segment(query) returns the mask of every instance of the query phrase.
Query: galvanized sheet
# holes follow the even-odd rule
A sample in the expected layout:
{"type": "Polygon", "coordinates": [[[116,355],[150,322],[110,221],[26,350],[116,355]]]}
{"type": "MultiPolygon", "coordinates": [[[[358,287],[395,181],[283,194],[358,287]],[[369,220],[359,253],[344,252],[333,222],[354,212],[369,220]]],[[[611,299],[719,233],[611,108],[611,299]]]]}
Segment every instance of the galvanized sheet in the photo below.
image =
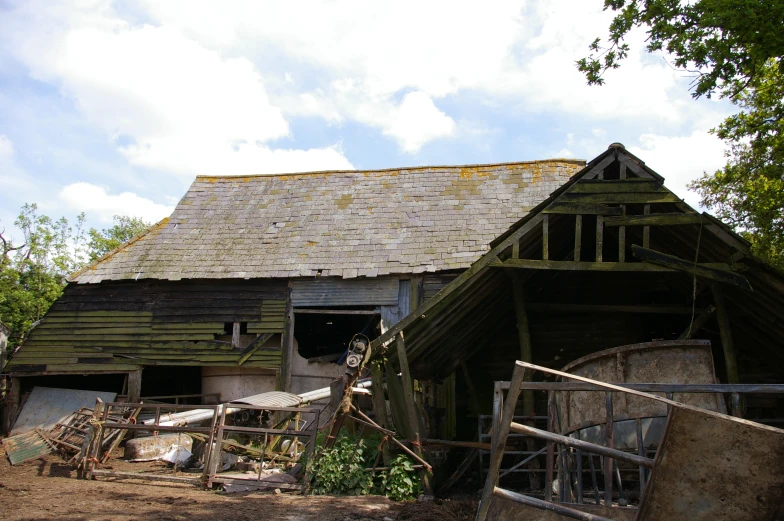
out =
{"type": "Polygon", "coordinates": [[[3,440],[3,444],[11,465],[16,465],[24,462],[41,457],[52,452],[51,448],[36,431],[31,431],[7,438],[3,440]]]}
{"type": "Polygon", "coordinates": [[[673,407],[663,442],[657,457],[656,466],[651,475],[637,519],[641,521],[772,521],[784,499],[784,430],[718,414],[689,408],[673,407]]]}
{"type": "Polygon", "coordinates": [[[294,280],[291,297],[293,306],[298,307],[377,305],[396,305],[398,301],[398,279],[391,277],[378,278],[345,279],[331,278],[322,278],[299,280],[294,280]]]}
{"type": "Polygon", "coordinates": [[[62,423],[76,411],[83,407],[93,408],[97,398],[101,398],[104,402],[114,401],[117,393],[107,392],[77,390],[41,387],[35,387],[29,397],[17,419],[15,424],[10,433],[11,436],[30,431],[36,428],[40,428],[45,431],[51,430],[58,423],[62,423]]]}
{"type": "Polygon", "coordinates": [[[284,392],[276,391],[272,391],[238,399],[230,403],[239,403],[252,405],[262,407],[296,407],[300,405],[303,399],[296,395],[284,392]]]}

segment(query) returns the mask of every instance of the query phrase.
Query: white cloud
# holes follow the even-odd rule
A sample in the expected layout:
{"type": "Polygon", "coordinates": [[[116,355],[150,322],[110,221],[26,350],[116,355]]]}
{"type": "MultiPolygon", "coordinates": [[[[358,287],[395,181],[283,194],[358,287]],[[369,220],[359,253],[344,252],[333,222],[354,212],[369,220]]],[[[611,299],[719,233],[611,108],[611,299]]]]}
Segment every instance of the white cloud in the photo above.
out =
{"type": "Polygon", "coordinates": [[[574,153],[570,150],[567,148],[562,148],[562,149],[555,153],[554,158],[571,158],[575,157],[574,153]]]}
{"type": "Polygon", "coordinates": [[[422,92],[413,92],[406,94],[384,133],[394,137],[398,142],[402,150],[406,152],[416,152],[426,143],[433,139],[453,134],[455,129],[455,123],[453,119],[439,110],[428,95],[422,92]]]}
{"type": "Polygon", "coordinates": [[[14,150],[13,143],[5,134],[0,134],[0,159],[11,158],[14,154],[14,150]]]}
{"type": "MultiPolygon", "coordinates": [[[[320,168],[351,168],[337,147],[309,150],[275,150],[268,142],[289,135],[289,126],[280,109],[270,103],[262,77],[252,62],[244,57],[227,57],[188,38],[175,26],[132,25],[118,18],[104,2],[93,2],[92,9],[74,10],[60,22],[55,18],[45,19],[48,33],[14,34],[11,40],[18,45],[17,54],[40,79],[60,84],[65,94],[72,97],[89,121],[104,131],[130,163],[189,176],[200,173],[219,174],[257,173],[274,167],[284,171],[294,171],[312,167],[321,160],[320,168]]],[[[38,7],[27,5],[19,9],[30,25],[39,20],[38,7]]]]}
{"type": "Polygon", "coordinates": [[[724,165],[726,161],[724,154],[725,147],[719,139],[705,131],[694,131],[690,136],[671,137],[653,134],[640,135],[641,147],[629,147],[629,151],[636,155],[645,161],[647,166],[666,178],[666,186],[696,209],[699,205],[699,196],[687,188],[688,183],[702,176],[704,172],[711,174],[724,165]]]}
{"type": "Polygon", "coordinates": [[[142,218],[147,221],[155,222],[170,215],[175,207],[156,203],[131,192],[123,192],[117,195],[109,194],[105,188],[84,182],[77,182],[64,187],[59,194],[59,199],[70,209],[77,212],[86,212],[90,218],[96,217],[103,222],[111,222],[114,215],[123,215],[142,218]]]}

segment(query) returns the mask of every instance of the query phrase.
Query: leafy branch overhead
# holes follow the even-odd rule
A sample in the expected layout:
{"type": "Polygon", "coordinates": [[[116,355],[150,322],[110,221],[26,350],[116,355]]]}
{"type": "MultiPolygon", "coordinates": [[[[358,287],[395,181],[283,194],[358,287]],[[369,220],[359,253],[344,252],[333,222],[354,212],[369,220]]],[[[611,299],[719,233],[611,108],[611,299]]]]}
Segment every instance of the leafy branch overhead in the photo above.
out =
{"type": "Polygon", "coordinates": [[[17,245],[10,240],[5,229],[0,229],[0,244],[4,250],[0,260],[0,322],[11,330],[10,344],[17,345],[27,334],[35,322],[41,319],[54,301],[60,296],[65,285],[67,276],[146,229],[149,225],[139,218],[120,216],[114,216],[114,226],[100,231],[93,228],[84,233],[85,215],[80,213],[73,227],[65,217],[55,220],[39,213],[37,204],[26,204],[13,224],[22,232],[23,242],[17,245]]]}
{"type": "Polygon", "coordinates": [[[727,165],[717,172],[707,173],[689,186],[700,193],[704,205],[732,224],[752,242],[755,253],[784,268],[784,142],[782,117],[784,113],[784,0],[701,0],[694,2],[675,0],[605,0],[604,7],[617,13],[609,26],[606,44],[598,37],[590,46],[590,55],[577,61],[577,66],[591,85],[603,85],[605,71],[618,68],[631,50],[625,39],[632,29],[643,28],[647,33],[647,52],[665,51],[674,66],[695,75],[692,96],[697,98],[716,94],[731,101],[740,111],[711,131],[728,144],[727,165]]]}

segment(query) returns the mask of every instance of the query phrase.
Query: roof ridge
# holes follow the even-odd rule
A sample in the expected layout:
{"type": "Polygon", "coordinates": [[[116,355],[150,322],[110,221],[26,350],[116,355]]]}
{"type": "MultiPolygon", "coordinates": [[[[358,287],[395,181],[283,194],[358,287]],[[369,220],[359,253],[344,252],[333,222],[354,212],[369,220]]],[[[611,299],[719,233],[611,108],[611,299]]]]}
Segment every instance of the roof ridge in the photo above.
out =
{"type": "Polygon", "coordinates": [[[329,170],[285,173],[222,175],[210,175],[204,174],[196,175],[196,179],[226,179],[256,177],[283,177],[332,174],[360,174],[394,172],[398,172],[406,170],[423,170],[443,168],[470,168],[493,167],[517,165],[527,165],[531,164],[561,162],[580,164],[586,164],[586,159],[566,158],[551,158],[523,161],[518,161],[494,163],[463,164],[451,165],[429,165],[374,169],[350,170],[329,170]]]}

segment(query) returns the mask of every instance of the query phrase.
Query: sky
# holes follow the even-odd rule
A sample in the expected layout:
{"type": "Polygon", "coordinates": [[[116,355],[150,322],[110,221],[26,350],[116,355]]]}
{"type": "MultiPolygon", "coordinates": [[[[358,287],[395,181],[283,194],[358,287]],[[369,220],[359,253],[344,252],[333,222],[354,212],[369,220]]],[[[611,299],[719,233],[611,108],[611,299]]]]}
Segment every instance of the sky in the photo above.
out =
{"type": "Polygon", "coordinates": [[[645,53],[643,31],[630,36],[631,53],[620,69],[606,73],[606,86],[589,86],[573,62],[587,55],[590,41],[605,34],[613,13],[602,11],[602,0],[496,1],[492,2],[434,1],[367,2],[330,0],[308,2],[161,0],[127,2],[102,0],[0,0],[0,231],[20,239],[12,224],[23,203],[36,203],[43,214],[71,219],[84,211],[89,227],[108,228],[114,215],[139,216],[151,223],[169,215],[196,175],[241,175],[306,171],[506,162],[566,157],[590,160],[618,141],[666,178],[667,186],[696,208],[700,198],[686,188],[688,182],[724,165],[723,143],[707,132],[733,111],[725,101],[691,98],[691,74],[673,69],[666,55],[645,53]]]}

